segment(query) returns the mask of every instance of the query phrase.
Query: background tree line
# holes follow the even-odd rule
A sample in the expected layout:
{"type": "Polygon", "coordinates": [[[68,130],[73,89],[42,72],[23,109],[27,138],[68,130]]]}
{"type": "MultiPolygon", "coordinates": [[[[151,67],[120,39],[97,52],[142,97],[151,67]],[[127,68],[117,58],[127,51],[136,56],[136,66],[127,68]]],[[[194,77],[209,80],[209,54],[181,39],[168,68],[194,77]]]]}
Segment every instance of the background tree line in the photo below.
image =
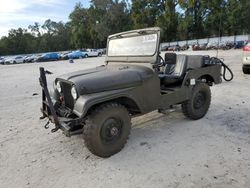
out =
{"type": "Polygon", "coordinates": [[[69,16],[69,23],[55,22],[51,20],[47,20],[41,25],[37,22],[27,28],[11,29],[7,36],[0,38],[0,55],[20,54],[35,53],[51,51],[60,51],[72,49],[87,48],[104,48],[106,45],[106,39],[108,35],[127,30],[134,29],[157,26],[161,27],[163,32],[162,37],[162,41],[171,41],[193,39],[214,36],[245,34],[250,33],[250,0],[156,0],[92,0],[89,8],[84,8],[81,3],[77,3],[74,9],[69,16]]]}

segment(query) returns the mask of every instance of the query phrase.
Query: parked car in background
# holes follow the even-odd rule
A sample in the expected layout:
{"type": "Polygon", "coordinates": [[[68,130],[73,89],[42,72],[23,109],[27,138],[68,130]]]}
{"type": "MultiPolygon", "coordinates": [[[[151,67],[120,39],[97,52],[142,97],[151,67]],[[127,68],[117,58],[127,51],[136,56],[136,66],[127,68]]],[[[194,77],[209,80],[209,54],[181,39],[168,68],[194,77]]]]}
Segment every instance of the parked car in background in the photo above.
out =
{"type": "Polygon", "coordinates": [[[225,41],[221,41],[220,43],[219,41],[218,47],[219,49],[223,49],[223,50],[227,49],[226,42],[225,41]]]}
{"type": "Polygon", "coordinates": [[[168,47],[170,46],[161,46],[161,51],[168,51],[168,47]]]}
{"type": "Polygon", "coordinates": [[[199,50],[199,44],[198,43],[194,43],[192,46],[192,50],[194,51],[199,50]]]}
{"type": "Polygon", "coordinates": [[[37,57],[36,55],[29,55],[25,57],[25,62],[29,63],[34,62],[37,57]]]}
{"type": "Polygon", "coordinates": [[[234,49],[240,49],[244,47],[245,43],[244,41],[236,41],[234,45],[234,49]]]}
{"type": "Polygon", "coordinates": [[[66,54],[61,58],[66,59],[77,59],[84,58],[85,57],[87,53],[83,51],[81,51],[77,50],[79,51],[74,51],[66,54]]]}
{"type": "Polygon", "coordinates": [[[176,45],[175,46],[174,51],[180,51],[181,49],[181,48],[178,44],[176,45]]]}
{"type": "Polygon", "coordinates": [[[177,45],[168,46],[167,51],[180,51],[181,47],[177,44],[177,45]]]}
{"type": "Polygon", "coordinates": [[[227,42],[226,43],[226,49],[232,49],[234,46],[234,42],[230,41],[229,41],[227,42]]]}
{"type": "Polygon", "coordinates": [[[68,59],[68,53],[71,53],[69,52],[65,53],[60,54],[60,59],[64,60],[68,59]]]}
{"type": "Polygon", "coordinates": [[[233,48],[234,44],[234,43],[229,41],[225,42],[227,41],[223,41],[219,43],[218,48],[224,50],[228,50],[232,48],[233,48]]]}
{"type": "Polygon", "coordinates": [[[64,52],[60,54],[60,59],[64,59],[62,60],[68,59],[68,54],[72,52],[71,51],[69,52],[64,52]]]}
{"type": "Polygon", "coordinates": [[[200,50],[206,50],[207,44],[209,43],[201,43],[203,44],[195,43],[197,44],[193,44],[192,47],[193,51],[200,50]]]}
{"type": "Polygon", "coordinates": [[[183,51],[189,49],[189,45],[188,44],[186,44],[182,46],[181,45],[180,50],[182,50],[183,51]]]}
{"type": "Polygon", "coordinates": [[[85,56],[86,57],[95,57],[103,55],[100,53],[102,52],[97,51],[99,50],[93,49],[88,49],[85,51],[83,50],[82,52],[86,53],[85,56]]]}
{"type": "Polygon", "coordinates": [[[199,45],[200,50],[206,50],[207,44],[209,43],[204,43],[199,45]]]}
{"type": "Polygon", "coordinates": [[[106,49],[97,49],[98,52],[102,54],[100,55],[106,54],[106,49]]]}
{"type": "Polygon", "coordinates": [[[250,42],[246,44],[243,48],[243,64],[242,69],[244,74],[250,74],[250,42]]]}
{"type": "Polygon", "coordinates": [[[216,42],[209,42],[206,47],[206,50],[217,49],[218,49],[218,43],[216,42]]]}
{"type": "Polygon", "coordinates": [[[59,60],[60,58],[59,54],[54,52],[52,53],[47,53],[42,55],[35,60],[35,61],[39,62],[52,61],[59,60]]]}
{"type": "Polygon", "coordinates": [[[174,51],[175,47],[176,46],[171,45],[173,46],[168,46],[167,52],[168,51],[174,51]]]}
{"type": "Polygon", "coordinates": [[[4,64],[14,64],[25,63],[25,58],[22,56],[16,56],[12,57],[6,58],[4,64]]]}
{"type": "Polygon", "coordinates": [[[5,58],[1,57],[0,58],[0,64],[4,64],[5,60],[5,58]]]}

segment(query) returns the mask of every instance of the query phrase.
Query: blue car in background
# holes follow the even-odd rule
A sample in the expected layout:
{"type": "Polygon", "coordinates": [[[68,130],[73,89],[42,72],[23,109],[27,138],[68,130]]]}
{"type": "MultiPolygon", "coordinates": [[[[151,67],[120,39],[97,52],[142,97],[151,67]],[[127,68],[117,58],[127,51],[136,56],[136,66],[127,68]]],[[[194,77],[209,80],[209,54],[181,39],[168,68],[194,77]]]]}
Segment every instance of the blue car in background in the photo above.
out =
{"type": "Polygon", "coordinates": [[[236,41],[234,45],[234,49],[240,49],[244,47],[246,43],[244,42],[246,41],[236,41]]]}
{"type": "Polygon", "coordinates": [[[63,57],[62,55],[62,59],[77,59],[84,58],[86,56],[86,52],[78,51],[75,51],[71,52],[67,54],[66,53],[63,57]]]}
{"type": "Polygon", "coordinates": [[[60,58],[59,54],[57,53],[47,53],[45,54],[44,54],[36,59],[37,62],[52,61],[59,60],[60,58]]]}

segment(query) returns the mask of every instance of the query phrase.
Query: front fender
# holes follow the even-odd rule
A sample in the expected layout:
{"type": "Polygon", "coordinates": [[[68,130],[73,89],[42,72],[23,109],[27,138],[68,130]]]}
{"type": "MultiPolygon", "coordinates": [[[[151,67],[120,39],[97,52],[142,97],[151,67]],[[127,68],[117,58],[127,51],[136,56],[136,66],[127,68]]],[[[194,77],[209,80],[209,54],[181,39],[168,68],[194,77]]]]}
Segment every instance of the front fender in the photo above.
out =
{"type": "Polygon", "coordinates": [[[130,88],[120,89],[117,90],[107,91],[96,93],[83,95],[78,98],[74,106],[73,112],[78,116],[80,117],[84,117],[90,108],[95,105],[98,104],[115,99],[122,97],[126,97],[132,99],[133,101],[137,101],[130,95],[131,91],[133,91],[134,87],[130,88]]]}

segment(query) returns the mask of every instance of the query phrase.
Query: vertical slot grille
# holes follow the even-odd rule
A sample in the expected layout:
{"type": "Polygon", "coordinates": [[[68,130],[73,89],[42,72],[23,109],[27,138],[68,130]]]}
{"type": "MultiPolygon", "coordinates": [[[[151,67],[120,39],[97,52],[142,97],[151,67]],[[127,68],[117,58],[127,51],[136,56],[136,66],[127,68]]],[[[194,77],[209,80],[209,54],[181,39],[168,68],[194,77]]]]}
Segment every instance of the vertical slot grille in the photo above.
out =
{"type": "Polygon", "coordinates": [[[71,84],[65,82],[61,82],[62,92],[63,93],[65,106],[73,110],[74,104],[74,100],[71,94],[71,86],[72,88],[71,84]]]}

